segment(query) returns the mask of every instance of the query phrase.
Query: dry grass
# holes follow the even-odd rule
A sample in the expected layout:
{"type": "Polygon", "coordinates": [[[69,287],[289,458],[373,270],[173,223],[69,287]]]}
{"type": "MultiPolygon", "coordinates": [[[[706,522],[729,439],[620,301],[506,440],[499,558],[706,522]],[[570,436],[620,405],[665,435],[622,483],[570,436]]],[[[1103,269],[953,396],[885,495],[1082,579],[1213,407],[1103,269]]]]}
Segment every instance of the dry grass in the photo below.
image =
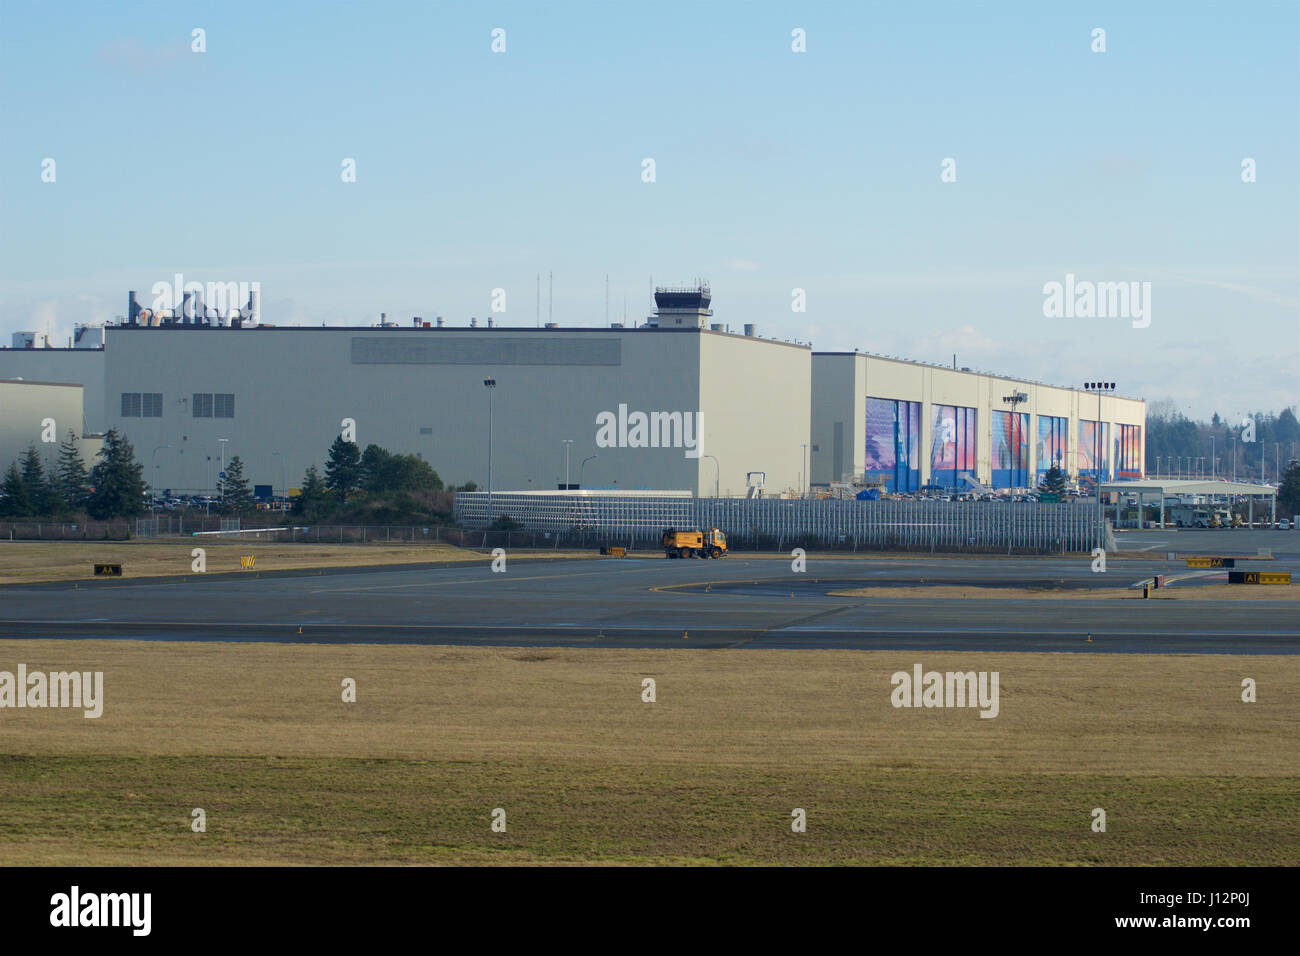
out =
{"type": "Polygon", "coordinates": [[[103,670],[105,716],[94,721],[64,710],[2,710],[0,853],[10,863],[340,863],[521,862],[1295,864],[1300,861],[1300,658],[1277,656],[528,649],[107,642],[0,641],[0,668],[103,670]],[[889,675],[919,662],[928,670],[998,670],[1002,713],[990,721],[973,710],[893,709],[889,675]],[[497,806],[507,810],[508,833],[491,833],[488,814],[497,806]],[[790,833],[793,807],[808,810],[808,834],[790,833]],[[192,807],[208,811],[208,833],[189,832],[192,807]],[[1107,810],[1108,833],[1091,833],[1091,809],[1107,810]],[[1244,677],[1258,681],[1259,702],[1240,701],[1244,677]],[[357,680],[357,703],[340,701],[342,678],[357,680]],[[640,700],[645,676],[657,680],[657,703],[640,700]]]}
{"type": "MultiPolygon", "coordinates": [[[[155,541],[85,542],[0,541],[0,584],[79,580],[92,578],[95,563],[121,563],[124,578],[183,576],[191,574],[192,548],[202,548],[206,551],[207,573],[240,572],[242,555],[254,555],[256,571],[371,566],[489,560],[489,553],[446,545],[278,544],[263,540],[228,542],[197,538],[164,542],[155,541]]],[[[547,552],[548,557],[592,557],[592,552],[547,552]]]]}

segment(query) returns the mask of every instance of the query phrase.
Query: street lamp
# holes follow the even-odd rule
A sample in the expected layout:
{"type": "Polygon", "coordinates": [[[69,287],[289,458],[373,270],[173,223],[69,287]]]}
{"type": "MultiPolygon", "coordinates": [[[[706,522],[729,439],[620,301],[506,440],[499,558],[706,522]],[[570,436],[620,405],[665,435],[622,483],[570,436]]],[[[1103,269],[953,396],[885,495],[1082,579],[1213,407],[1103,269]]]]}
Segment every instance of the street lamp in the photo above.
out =
{"type": "MultiPolygon", "coordinates": [[[[228,438],[218,438],[221,450],[220,468],[218,480],[219,484],[224,481],[225,473],[225,452],[226,444],[231,440],[228,438]]],[[[218,496],[224,499],[224,492],[218,496]]],[[[218,492],[219,488],[214,488],[214,492],[218,492]]]]}
{"type": "Polygon", "coordinates": [[[164,444],[154,448],[151,457],[151,472],[150,476],[151,496],[151,513],[156,513],[156,454],[158,450],[167,449],[173,447],[169,444],[164,444]]]}
{"type": "Polygon", "coordinates": [[[801,476],[800,489],[800,497],[805,497],[805,489],[810,485],[810,477],[805,470],[805,462],[807,455],[808,444],[804,443],[800,445],[801,449],[801,459],[800,472],[801,476]]]}
{"type": "Polygon", "coordinates": [[[570,484],[569,475],[570,446],[575,442],[571,439],[564,439],[563,441],[565,452],[565,476],[564,489],[567,493],[570,484]]]}
{"type": "Polygon", "coordinates": [[[719,491],[720,481],[720,466],[715,456],[711,455],[703,455],[702,457],[713,460],[715,465],[715,498],[720,497],[719,491]]]}
{"type": "Polygon", "coordinates": [[[584,479],[585,464],[589,461],[598,458],[598,455],[594,454],[583,459],[580,465],[580,479],[579,483],[580,489],[585,488],[584,479]]]}
{"type": "Polygon", "coordinates": [[[488,456],[488,522],[491,523],[492,517],[492,442],[493,420],[493,394],[497,383],[494,378],[484,379],[484,386],[488,389],[489,399],[489,433],[488,456]]]}

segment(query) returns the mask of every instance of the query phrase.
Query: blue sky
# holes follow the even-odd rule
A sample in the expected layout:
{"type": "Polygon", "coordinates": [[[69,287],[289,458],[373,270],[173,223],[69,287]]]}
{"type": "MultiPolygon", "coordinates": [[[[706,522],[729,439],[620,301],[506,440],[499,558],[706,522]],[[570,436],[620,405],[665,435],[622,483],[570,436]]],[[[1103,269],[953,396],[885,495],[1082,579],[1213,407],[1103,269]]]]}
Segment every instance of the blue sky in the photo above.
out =
{"type": "Polygon", "coordinates": [[[643,318],[651,308],[650,282],[712,281],[716,320],[828,349],[862,349],[983,369],[1062,384],[1113,378],[1124,394],[1173,400],[1191,416],[1279,408],[1300,401],[1300,3],[1216,4],[419,3],[7,4],[0,11],[0,333],[48,327],[64,342],[73,324],[121,315],[129,287],[141,292],[181,271],[189,281],[260,281],[263,321],[281,324],[364,324],[378,317],[444,316],[450,325],[488,316],[493,288],[507,290],[506,324],[534,324],[536,273],[555,272],[554,319],[566,325],[602,325],[608,273],[613,317],[643,318]],[[1152,282],[1152,324],[1139,330],[1123,319],[1045,319],[1042,286],[1070,273],[1083,280],[1152,282]],[[807,31],[807,53],[791,52],[793,28],[807,31]],[[340,181],[343,158],[356,159],[357,182],[340,181]],[[1256,160],[1257,182],[1241,182],[1242,158],[1256,160]],[[940,182],[941,162],[956,159],[957,182],[940,182]],[[206,30],[206,53],[190,52],[193,28],[206,30]],[[807,312],[791,311],[792,289],[806,289],[807,312]],[[495,27],[506,29],[506,53],[490,51],[495,27]],[[656,160],[656,182],[641,182],[643,158],[656,160]],[[1095,27],[1106,29],[1106,53],[1091,52],[1095,27]],[[56,182],[40,181],[44,158],[56,160],[56,182]]]}

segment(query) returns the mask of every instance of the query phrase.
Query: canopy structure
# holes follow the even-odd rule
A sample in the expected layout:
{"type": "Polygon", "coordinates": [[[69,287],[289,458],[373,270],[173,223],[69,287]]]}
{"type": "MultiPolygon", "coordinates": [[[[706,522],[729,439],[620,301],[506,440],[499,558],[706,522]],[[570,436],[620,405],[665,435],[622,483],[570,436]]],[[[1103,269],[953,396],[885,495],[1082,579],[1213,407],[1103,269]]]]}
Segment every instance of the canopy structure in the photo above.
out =
{"type": "MultiPolygon", "coordinates": [[[[1194,495],[1246,497],[1250,505],[1249,515],[1253,524],[1253,504],[1256,497],[1270,499],[1272,521],[1276,521],[1276,502],[1277,488],[1274,486],[1224,480],[1197,480],[1148,478],[1135,480],[1101,482],[1101,493],[1112,492],[1125,495],[1136,495],[1140,505],[1149,497],[1155,497],[1160,503],[1160,527],[1165,527],[1165,500],[1167,496],[1194,495]]],[[[1118,526],[1120,510],[1120,499],[1116,498],[1115,517],[1118,526]]]]}

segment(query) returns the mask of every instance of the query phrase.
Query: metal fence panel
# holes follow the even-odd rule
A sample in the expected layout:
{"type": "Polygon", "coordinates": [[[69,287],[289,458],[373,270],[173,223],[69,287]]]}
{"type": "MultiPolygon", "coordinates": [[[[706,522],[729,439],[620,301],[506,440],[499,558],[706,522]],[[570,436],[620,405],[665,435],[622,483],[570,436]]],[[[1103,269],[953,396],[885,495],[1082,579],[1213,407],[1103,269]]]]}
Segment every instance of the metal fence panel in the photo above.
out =
{"type": "MultiPolygon", "coordinates": [[[[726,532],[733,547],[782,550],[793,547],[943,551],[1086,552],[1097,544],[1098,518],[1094,509],[1068,504],[1021,502],[861,501],[833,499],[723,499],[646,496],[533,495],[502,493],[460,492],[455,499],[455,518],[462,527],[482,529],[506,516],[523,532],[542,532],[550,540],[584,546],[592,542],[656,546],[664,527],[717,527],[726,532]]],[[[1103,540],[1111,550],[1115,544],[1107,524],[1103,540]]]]}

